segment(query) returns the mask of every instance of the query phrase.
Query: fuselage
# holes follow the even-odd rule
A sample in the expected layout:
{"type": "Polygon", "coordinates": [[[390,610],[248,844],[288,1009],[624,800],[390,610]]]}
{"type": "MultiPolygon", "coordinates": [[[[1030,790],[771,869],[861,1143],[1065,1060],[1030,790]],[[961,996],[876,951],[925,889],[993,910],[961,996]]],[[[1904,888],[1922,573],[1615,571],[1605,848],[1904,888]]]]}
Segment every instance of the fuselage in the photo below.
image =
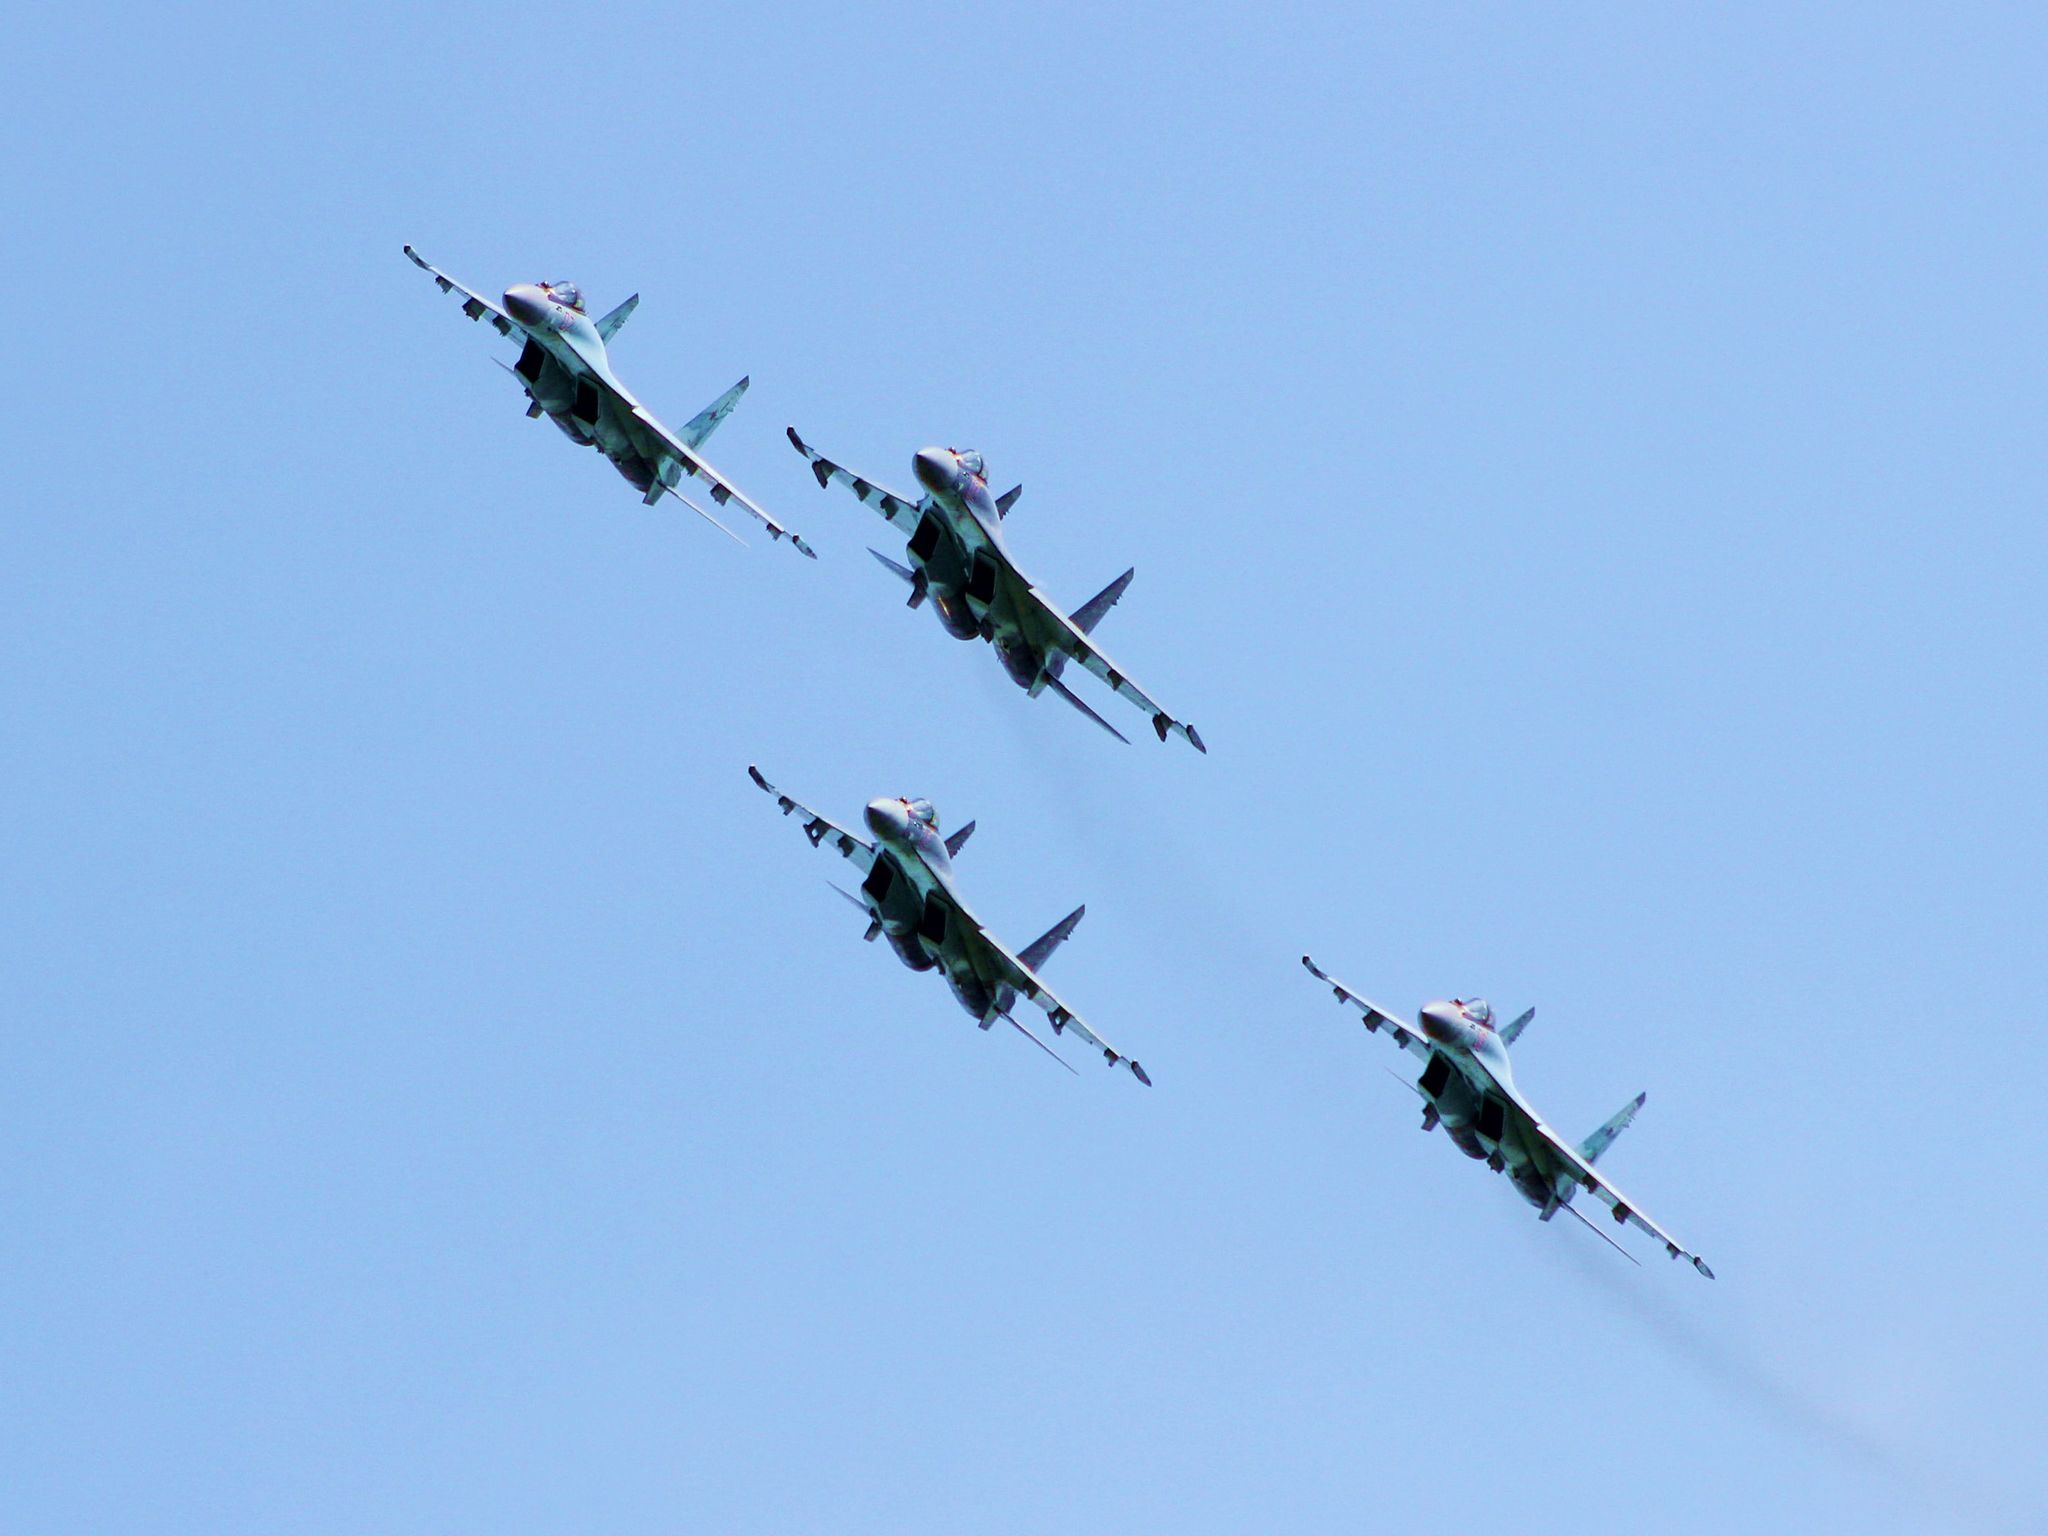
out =
{"type": "Polygon", "coordinates": [[[862,897],[901,961],[914,970],[942,969],[960,1006],[979,1021],[1007,1011],[1014,999],[1009,986],[991,986],[974,969],[968,952],[955,931],[948,911],[972,922],[972,912],[960,897],[949,852],[939,829],[937,813],[927,801],[882,797],[870,802],[863,815],[875,839],[876,859],[862,887],[862,897]]]}
{"type": "Polygon", "coordinates": [[[662,494],[654,488],[658,468],[646,460],[631,441],[606,421],[598,385],[630,400],[631,396],[610,367],[607,346],[595,323],[582,308],[580,294],[569,284],[516,284],[504,291],[503,310],[525,334],[526,344],[513,368],[533,402],[533,413],[543,413],[576,444],[597,448],[642,496],[662,494]]]}
{"type": "Polygon", "coordinates": [[[987,483],[984,463],[979,454],[929,446],[915,454],[914,470],[932,505],[908,543],[913,569],[922,577],[942,627],[957,639],[989,639],[1014,682],[1036,696],[1049,676],[1046,656],[1023,636],[1008,613],[1000,611],[998,571],[1010,562],[1003,538],[1001,513],[987,483]]]}
{"type": "Polygon", "coordinates": [[[1459,1150],[1508,1175],[1518,1193],[1548,1218],[1576,1189],[1571,1179],[1549,1177],[1515,1131],[1516,1123],[1500,1090],[1515,1091],[1507,1048],[1495,1028],[1490,1007],[1483,1002],[1452,999],[1431,1002],[1421,1010],[1418,1024],[1431,1045],[1431,1057],[1416,1085],[1426,1102],[1424,1129],[1440,1123],[1459,1150]]]}
{"type": "Polygon", "coordinates": [[[572,373],[586,370],[617,386],[617,381],[610,371],[607,346],[582,306],[580,294],[571,284],[514,284],[503,292],[504,311],[525,333],[572,373]]]}

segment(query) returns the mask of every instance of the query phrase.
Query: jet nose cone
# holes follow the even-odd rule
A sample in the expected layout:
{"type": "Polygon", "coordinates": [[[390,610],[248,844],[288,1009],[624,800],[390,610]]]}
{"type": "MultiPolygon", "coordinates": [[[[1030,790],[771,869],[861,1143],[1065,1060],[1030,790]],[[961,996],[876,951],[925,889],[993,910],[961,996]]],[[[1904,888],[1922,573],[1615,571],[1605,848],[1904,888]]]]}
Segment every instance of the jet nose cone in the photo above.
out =
{"type": "Polygon", "coordinates": [[[1448,1044],[1457,1039],[1460,1032],[1452,1020],[1450,1004],[1432,1003],[1421,1009],[1420,1022],[1424,1034],[1438,1043],[1448,1044]]]}
{"type": "Polygon", "coordinates": [[[920,482],[927,490],[937,493],[947,493],[953,489],[957,470],[956,461],[951,453],[943,449],[927,447],[915,455],[915,471],[920,482]]]}
{"type": "Polygon", "coordinates": [[[523,325],[534,325],[539,324],[546,311],[545,301],[539,290],[531,285],[520,284],[507,289],[503,296],[506,312],[516,321],[523,325]]]}
{"type": "Polygon", "coordinates": [[[870,802],[865,811],[865,818],[870,829],[878,835],[888,835],[900,832],[907,821],[907,815],[901,801],[892,798],[880,797],[870,802]]]}

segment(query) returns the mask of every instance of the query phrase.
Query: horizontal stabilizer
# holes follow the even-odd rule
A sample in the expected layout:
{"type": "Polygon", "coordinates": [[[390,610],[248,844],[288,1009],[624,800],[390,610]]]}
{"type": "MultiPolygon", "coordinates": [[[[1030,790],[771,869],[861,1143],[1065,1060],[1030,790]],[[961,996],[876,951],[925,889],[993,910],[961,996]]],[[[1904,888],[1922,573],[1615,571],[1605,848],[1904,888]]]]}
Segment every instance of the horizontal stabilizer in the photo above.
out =
{"type": "Polygon", "coordinates": [[[1022,494],[1023,486],[1019,484],[996,499],[996,506],[999,518],[1006,518],[1008,513],[1022,494]]]}
{"type": "Polygon", "coordinates": [[[907,584],[915,585],[915,573],[909,568],[900,564],[889,557],[870,547],[869,552],[879,563],[898,576],[907,584]]]}
{"type": "MultiPolygon", "coordinates": [[[[1041,1038],[1031,1030],[1008,1013],[999,1015],[1021,1034],[1034,1043],[1049,1056],[1072,1073],[1079,1076],[1078,1071],[1041,1038]]],[[[981,1027],[987,1028],[990,1021],[985,1019],[981,1027]]]]}
{"type": "Polygon", "coordinates": [[[636,292],[596,322],[596,327],[601,339],[608,343],[629,317],[639,302],[639,296],[636,292]]]}
{"type": "Polygon", "coordinates": [[[1078,710],[1125,744],[1129,744],[1128,738],[1077,695],[1056,676],[1047,676],[1048,686],[1078,710]]]}
{"type": "Polygon", "coordinates": [[[750,377],[744,377],[688,422],[677,435],[686,446],[693,449],[701,446],[732,411],[750,384],[750,377]]]}
{"type": "Polygon", "coordinates": [[[1027,968],[1034,972],[1039,971],[1064,941],[1069,938],[1085,914],[1085,905],[1077,908],[1039,938],[1021,951],[1019,957],[1027,968]]]}
{"type": "Polygon", "coordinates": [[[945,845],[949,857],[957,857],[968,841],[975,829],[977,822],[970,820],[957,829],[945,839],[945,845]]]}
{"type": "Polygon", "coordinates": [[[1498,1031],[1501,1044],[1511,1046],[1532,1020],[1535,1012],[1534,1008],[1530,1008],[1498,1031]]]}
{"type": "Polygon", "coordinates": [[[1573,1216],[1583,1225],[1633,1264],[1641,1267],[1641,1261],[1567,1201],[1561,1208],[1573,1216]]]}
{"type": "Polygon", "coordinates": [[[1118,601],[1134,577],[1135,571],[1132,567],[1074,613],[1072,622],[1084,634],[1091,634],[1100,621],[1118,601]]]}
{"type": "Polygon", "coordinates": [[[1588,1164],[1592,1164],[1631,1123],[1646,1101],[1646,1093],[1637,1096],[1582,1142],[1578,1148],[1579,1154],[1588,1164]]]}
{"type": "MultiPolygon", "coordinates": [[[[745,541],[730,528],[675,487],[667,485],[665,481],[657,480],[654,485],[667,490],[669,494],[738,544],[745,548],[745,541]]],[[[652,491],[648,499],[651,503],[656,497],[652,491]]]]}

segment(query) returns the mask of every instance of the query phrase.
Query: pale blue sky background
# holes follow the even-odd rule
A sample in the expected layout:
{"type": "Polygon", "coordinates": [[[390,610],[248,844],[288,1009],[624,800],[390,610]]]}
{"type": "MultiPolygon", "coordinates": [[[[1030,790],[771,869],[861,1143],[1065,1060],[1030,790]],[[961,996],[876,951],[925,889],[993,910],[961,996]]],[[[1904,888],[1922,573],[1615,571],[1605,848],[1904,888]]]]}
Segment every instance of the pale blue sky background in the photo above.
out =
{"type": "Polygon", "coordinates": [[[0,863],[0,1526],[11,1532],[1497,1531],[2042,1528],[2043,899],[2044,29],[2036,8],[1042,7],[350,8],[65,6],[14,18],[0,68],[10,332],[0,619],[7,856],[0,863]],[[900,486],[921,443],[973,445],[1027,490],[1012,526],[1025,565],[1069,603],[1137,565],[1105,642],[1213,747],[1120,746],[941,633],[863,553],[881,523],[810,481],[781,428],[900,486]],[[818,855],[743,777],[748,761],[827,811],[910,791],[982,826],[962,871],[983,914],[1020,942],[1084,898],[1090,913],[1054,978],[1158,1088],[975,1032],[939,986],[864,946],[818,855]],[[1649,1089],[1611,1170],[1721,1274],[1625,1264],[1427,1136],[1376,1042],[1298,970],[1303,949],[1397,1008],[1454,991],[1540,1012],[1516,1057],[1525,1087],[1574,1132],[1649,1089]],[[820,549],[736,548],[522,417],[495,339],[401,259],[403,241],[480,287],[569,275],[602,307],[641,291],[620,371],[672,421],[752,373],[715,458],[820,549]]]}

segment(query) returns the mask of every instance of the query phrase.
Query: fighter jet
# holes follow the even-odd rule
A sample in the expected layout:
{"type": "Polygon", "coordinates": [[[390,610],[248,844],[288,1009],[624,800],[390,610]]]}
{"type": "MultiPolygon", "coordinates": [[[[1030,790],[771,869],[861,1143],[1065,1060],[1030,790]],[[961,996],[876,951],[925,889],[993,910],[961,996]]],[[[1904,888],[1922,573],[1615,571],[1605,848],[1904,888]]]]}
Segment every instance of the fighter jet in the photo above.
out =
{"type": "Polygon", "coordinates": [[[1714,1278],[1708,1265],[1644,1215],[1630,1199],[1594,1168],[1599,1157],[1632,1121],[1647,1097],[1638,1096],[1583,1141],[1571,1144],[1549,1126],[1515,1086],[1507,1051],[1533,1017],[1534,1009],[1497,1028],[1490,1005],[1481,1000],[1432,1001],[1421,1010],[1421,1028],[1392,1015],[1321,970],[1308,955],[1302,958],[1308,972],[1332,987],[1336,998],[1361,1010],[1369,1032],[1385,1027],[1399,1047],[1425,1060],[1423,1072],[1413,1088],[1424,1100],[1422,1130],[1441,1125],[1461,1151],[1507,1176],[1546,1222],[1563,1208],[1626,1255],[1627,1251],[1569,1203],[1582,1186],[1606,1205],[1617,1223],[1634,1225],[1662,1244],[1671,1258],[1686,1258],[1703,1277],[1714,1278]]]}
{"type": "Polygon", "coordinates": [[[524,343],[518,360],[509,367],[529,400],[528,417],[546,416],[574,442],[599,450],[652,506],[666,492],[738,542],[736,534],[677,488],[684,477],[705,479],[712,499],[722,507],[734,500],[764,525],[773,539],[788,537],[798,550],[815,559],[809,544],[779,523],[696,451],[728,416],[750,384],[745,377],[689,421],[679,432],[666,427],[631,394],[612,371],[606,346],[638,305],[636,293],[593,322],[576,285],[567,282],[516,284],[505,291],[501,308],[429,264],[408,244],[403,253],[432,277],[442,291],[462,294],[462,311],[474,320],[487,320],[501,335],[524,343]]]}
{"type": "Polygon", "coordinates": [[[880,797],[866,805],[865,821],[874,841],[864,840],[778,790],[751,764],[748,775],[787,815],[802,813],[805,832],[814,846],[828,844],[864,875],[857,895],[833,886],[868,917],[867,941],[886,935],[899,960],[915,971],[941,969],[961,1006],[987,1031],[997,1019],[1008,1023],[1066,1066],[1062,1057],[1009,1013],[1019,995],[1048,1012],[1055,1035],[1070,1032],[1101,1052],[1109,1066],[1125,1065],[1137,1080],[1150,1087],[1151,1080],[1140,1064],[1114,1050],[1040,979],[1038,972],[1079,923],[1086,907],[1077,908],[1032,944],[1014,954],[989,932],[958,893],[952,862],[975,829],[972,820],[942,838],[936,809],[927,800],[880,797]]]}
{"type": "Polygon", "coordinates": [[[982,455],[933,446],[917,452],[913,465],[925,494],[913,502],[843,468],[814,451],[791,426],[788,439],[808,459],[821,488],[837,480],[908,538],[908,567],[871,548],[870,554],[912,588],[907,606],[917,608],[929,597],[942,627],[955,638],[991,640],[1010,677],[1034,698],[1048,687],[1118,739],[1128,739],[1062,682],[1061,674],[1070,657],[1146,713],[1162,742],[1174,731],[1206,754],[1206,747],[1193,727],[1168,715],[1091,641],[1092,631],[1125,592],[1135,572],[1130,569],[1069,617],[1016,566],[1004,542],[1002,524],[1022,492],[1021,484],[997,498],[990,493],[982,455]]]}

